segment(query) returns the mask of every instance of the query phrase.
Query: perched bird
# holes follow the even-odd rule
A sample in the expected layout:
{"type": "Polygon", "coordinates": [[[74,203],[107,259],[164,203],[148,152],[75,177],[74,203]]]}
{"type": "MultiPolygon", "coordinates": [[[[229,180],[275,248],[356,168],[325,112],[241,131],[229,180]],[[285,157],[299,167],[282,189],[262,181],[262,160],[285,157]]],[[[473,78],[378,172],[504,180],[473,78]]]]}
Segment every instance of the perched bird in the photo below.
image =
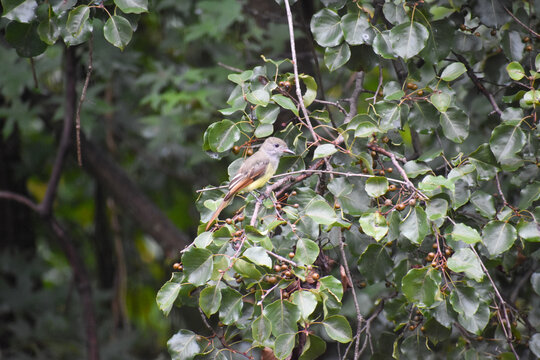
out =
{"type": "Polygon", "coordinates": [[[278,167],[280,158],[285,153],[294,154],[294,152],[288,148],[286,143],[281,139],[274,137],[269,137],[264,142],[258,151],[244,161],[238,171],[229,184],[229,190],[222,202],[212,216],[206,227],[207,231],[217,218],[222,210],[229,204],[237,193],[244,192],[248,192],[261,187],[267,183],[270,178],[274,175],[278,167]]]}

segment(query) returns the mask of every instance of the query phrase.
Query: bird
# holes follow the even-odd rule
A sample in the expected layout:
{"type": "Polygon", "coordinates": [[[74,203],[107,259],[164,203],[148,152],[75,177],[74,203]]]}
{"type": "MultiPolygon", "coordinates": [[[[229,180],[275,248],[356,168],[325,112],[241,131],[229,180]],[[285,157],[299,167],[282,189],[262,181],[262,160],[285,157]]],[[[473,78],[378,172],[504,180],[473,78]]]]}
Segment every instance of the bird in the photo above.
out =
{"type": "Polygon", "coordinates": [[[274,175],[278,167],[281,156],[286,153],[295,155],[295,153],[287,147],[287,145],[283,140],[276,137],[269,137],[263,143],[258,151],[244,161],[235,175],[230,182],[228,191],[223,200],[214,213],[206,226],[206,232],[218,217],[222,210],[231,202],[235,195],[241,192],[248,192],[259,188],[266,184],[270,178],[274,175]]]}

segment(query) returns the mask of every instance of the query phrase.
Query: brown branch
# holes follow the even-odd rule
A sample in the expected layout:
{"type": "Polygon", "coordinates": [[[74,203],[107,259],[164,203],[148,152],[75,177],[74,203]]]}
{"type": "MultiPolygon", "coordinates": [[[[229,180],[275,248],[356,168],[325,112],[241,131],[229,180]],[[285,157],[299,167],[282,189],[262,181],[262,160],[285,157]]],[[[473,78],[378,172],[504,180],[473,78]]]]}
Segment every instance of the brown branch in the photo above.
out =
{"type": "Polygon", "coordinates": [[[453,51],[452,52],[460,62],[462,62],[465,66],[469,77],[476,87],[488,100],[497,114],[501,115],[502,111],[499,107],[494,97],[484,86],[481,81],[476,75],[474,71],[464,56],[453,51]]]}
{"type": "Polygon", "coordinates": [[[517,18],[510,10],[505,7],[503,7],[506,12],[520,25],[526,29],[533,35],[537,38],[540,38],[540,34],[537,33],[532,29],[517,18]]]}
{"type": "Polygon", "coordinates": [[[284,0],[286,10],[289,33],[290,42],[292,57],[293,70],[295,79],[295,83],[296,93],[305,122],[313,138],[313,142],[318,142],[319,138],[315,132],[310,120],[309,116],[302,97],[299,77],[295,43],[293,22],[292,15],[289,2],[288,0],[284,0]]]}
{"type": "MultiPolygon", "coordinates": [[[[360,356],[360,338],[361,330],[364,319],[361,313],[358,300],[354,286],[351,289],[354,304],[357,317],[357,326],[356,335],[354,356],[354,360],[358,360],[360,356]]],[[[344,249],[343,232],[340,232],[339,237],[339,247],[341,256],[347,277],[351,284],[353,284],[352,277],[347,260],[346,254],[344,249]]]]}
{"type": "Polygon", "coordinates": [[[57,238],[61,247],[69,262],[74,274],[75,280],[75,285],[82,302],[82,309],[84,320],[86,339],[87,355],[89,360],[99,360],[99,351],[96,320],[93,305],[91,284],[87,270],[81,257],[77,250],[73,245],[74,242],[52,214],[43,214],[39,205],[35,203],[27,197],[14,193],[4,191],[0,191],[0,198],[11,200],[23,204],[40,215],[57,238]]]}
{"type": "Polygon", "coordinates": [[[82,167],[81,144],[80,135],[81,129],[81,125],[80,114],[82,106],[86,96],[86,92],[88,87],[90,78],[93,68],[93,39],[92,35],[88,42],[89,46],[89,60],[84,86],[83,86],[80,97],[76,112],[76,139],[77,159],[79,166],[82,167]]]}
{"type": "Polygon", "coordinates": [[[52,209],[61,175],[66,156],[71,144],[71,137],[73,129],[73,119],[75,111],[76,97],[76,84],[75,61],[75,51],[73,47],[65,47],[65,58],[64,75],[65,79],[64,116],[62,133],[52,171],[43,200],[38,206],[40,215],[45,217],[51,215],[52,209]]]}

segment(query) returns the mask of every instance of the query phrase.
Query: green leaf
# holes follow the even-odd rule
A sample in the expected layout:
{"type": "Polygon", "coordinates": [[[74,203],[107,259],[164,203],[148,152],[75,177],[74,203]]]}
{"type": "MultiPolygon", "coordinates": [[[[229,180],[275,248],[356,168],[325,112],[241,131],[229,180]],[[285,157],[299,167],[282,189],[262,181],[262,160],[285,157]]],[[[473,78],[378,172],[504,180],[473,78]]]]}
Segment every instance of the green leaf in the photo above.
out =
{"type": "Polygon", "coordinates": [[[157,294],[156,300],[158,307],[166,316],[169,314],[176,299],[177,298],[181,288],[181,284],[178,282],[173,280],[175,276],[173,275],[172,279],[166,282],[160,289],[157,294]]]}
{"type": "Polygon", "coordinates": [[[447,262],[448,268],[455,272],[464,272],[466,276],[473,279],[478,282],[479,282],[483,279],[484,275],[480,262],[476,256],[471,249],[465,248],[461,248],[457,250],[447,262]]]}
{"type": "Polygon", "coordinates": [[[411,127],[419,131],[425,131],[434,129],[438,127],[439,121],[437,121],[437,117],[439,117],[439,113],[437,109],[432,104],[427,101],[415,101],[410,105],[412,105],[411,112],[408,121],[411,127]]]}
{"type": "Polygon", "coordinates": [[[338,301],[342,301],[343,291],[343,287],[340,281],[338,280],[334,277],[330,275],[322,278],[319,281],[321,285],[320,289],[321,291],[326,290],[338,301]]]}
{"type": "Polygon", "coordinates": [[[471,162],[476,168],[479,180],[488,180],[494,177],[495,175],[497,163],[495,158],[488,144],[485,143],[479,146],[474,152],[469,155],[469,158],[471,162]]]}
{"type": "Polygon", "coordinates": [[[540,53],[538,54],[537,55],[535,59],[535,64],[536,70],[540,72],[540,53]]]}
{"type": "Polygon", "coordinates": [[[272,330],[272,323],[265,315],[261,315],[252,322],[251,326],[253,339],[262,344],[270,337],[272,330]]]}
{"type": "Polygon", "coordinates": [[[536,293],[536,294],[540,295],[540,272],[537,272],[533,274],[532,273],[530,281],[533,289],[536,293]]]}
{"type": "Polygon", "coordinates": [[[458,314],[467,315],[474,314],[477,310],[480,304],[478,296],[476,293],[474,288],[461,285],[457,285],[452,291],[450,298],[450,302],[453,308],[458,314]]]}
{"type": "Polygon", "coordinates": [[[201,309],[207,315],[205,316],[209,317],[220,309],[221,302],[222,297],[220,289],[216,286],[208,286],[201,291],[199,298],[199,305],[201,309]]]}
{"type": "Polygon", "coordinates": [[[321,46],[326,47],[333,47],[339,45],[343,39],[343,33],[341,27],[341,20],[338,14],[330,9],[325,8],[313,15],[310,26],[315,41],[321,46]]]}
{"type": "Polygon", "coordinates": [[[419,185],[420,190],[429,191],[441,190],[442,186],[452,191],[456,190],[455,189],[455,185],[453,180],[448,179],[440,175],[436,176],[430,175],[426,175],[422,181],[419,185]]]}
{"type": "Polygon", "coordinates": [[[194,359],[195,356],[200,353],[201,349],[197,341],[197,335],[191,331],[187,330],[181,330],[168,340],[167,344],[168,350],[172,360],[189,360],[194,359]]]}
{"type": "Polygon", "coordinates": [[[492,258],[502,253],[510,248],[514,243],[517,237],[516,231],[514,227],[509,223],[504,222],[500,221],[490,221],[484,228],[482,237],[485,245],[492,258]]]}
{"type": "Polygon", "coordinates": [[[426,214],[429,220],[433,221],[439,219],[443,218],[446,216],[448,208],[448,202],[441,198],[434,198],[429,201],[426,206],[426,214]]]}
{"type": "Polygon", "coordinates": [[[456,241],[462,241],[468,244],[474,244],[483,240],[477,230],[467,225],[460,223],[454,225],[451,235],[452,239],[456,241]]]}
{"type": "Polygon", "coordinates": [[[253,247],[248,249],[243,253],[243,257],[244,256],[254,263],[261,266],[266,266],[267,268],[271,268],[272,266],[272,261],[268,254],[267,255],[266,251],[267,250],[262,247],[253,247]]]}
{"type": "Polygon", "coordinates": [[[378,212],[369,212],[363,214],[359,220],[362,229],[366,235],[371,236],[377,241],[379,241],[387,234],[388,230],[388,224],[385,217],[378,212]]]}
{"type": "Polygon", "coordinates": [[[274,343],[274,354],[278,359],[282,360],[288,357],[292,352],[294,348],[296,335],[295,333],[289,333],[285,334],[280,334],[276,339],[274,343]]]}
{"type": "Polygon", "coordinates": [[[489,219],[491,219],[495,216],[496,212],[493,196],[484,192],[480,191],[476,191],[471,197],[471,202],[475,207],[478,212],[483,216],[489,219]]]}
{"type": "Polygon", "coordinates": [[[228,150],[233,147],[234,143],[239,140],[241,135],[240,131],[234,122],[226,119],[219,122],[213,124],[208,130],[208,139],[209,145],[211,150],[215,152],[223,152],[228,150]]]}
{"type": "Polygon", "coordinates": [[[241,85],[252,78],[253,76],[253,71],[251,70],[246,70],[239,74],[233,73],[235,74],[229,74],[228,76],[228,80],[239,85],[241,85]]]}
{"type": "Polygon", "coordinates": [[[27,24],[14,21],[8,23],[5,29],[5,40],[13,47],[14,47],[18,55],[22,57],[34,57],[43,53],[47,48],[47,44],[42,42],[37,32],[38,23],[34,22],[27,24]]]}
{"type": "Polygon", "coordinates": [[[309,239],[301,238],[296,242],[296,250],[294,260],[299,263],[309,265],[313,264],[317,258],[320,250],[318,245],[313,241],[309,239]]]}
{"type": "Polygon", "coordinates": [[[489,144],[492,151],[499,163],[503,163],[507,159],[514,158],[519,151],[523,148],[526,142],[526,137],[522,130],[517,126],[513,126],[505,124],[501,124],[493,130],[489,144]]]}
{"type": "Polygon", "coordinates": [[[376,54],[386,59],[392,59],[396,57],[392,48],[390,40],[390,30],[386,30],[384,31],[376,33],[373,43],[373,49],[376,54]]]}
{"type": "Polygon", "coordinates": [[[392,270],[394,264],[388,253],[385,249],[385,247],[378,244],[370,244],[362,254],[358,261],[358,268],[363,277],[365,277],[368,281],[373,282],[382,281],[386,279],[386,275],[392,270]]]}
{"type": "Polygon", "coordinates": [[[213,239],[213,232],[207,231],[198,235],[193,242],[196,247],[201,248],[205,248],[212,243],[213,239]]]}
{"type": "Polygon", "coordinates": [[[506,70],[511,79],[518,81],[522,79],[525,75],[525,72],[523,68],[519,62],[513,61],[507,65],[506,70]]]}
{"type": "Polygon", "coordinates": [[[105,24],[103,29],[105,38],[108,42],[122,50],[127,46],[131,39],[133,31],[131,26],[129,22],[126,18],[119,16],[115,15],[110,17],[105,24]]]}
{"type": "Polygon", "coordinates": [[[267,90],[263,89],[258,89],[254,91],[246,94],[246,97],[247,101],[255,105],[265,106],[269,103],[270,99],[270,94],[267,90]]]}
{"type": "Polygon", "coordinates": [[[388,188],[388,181],[386,177],[371,177],[366,181],[365,190],[368,195],[375,198],[379,197],[383,195],[387,192],[388,188]]]}
{"type": "Polygon", "coordinates": [[[375,124],[369,121],[362,121],[358,123],[358,124],[355,131],[355,137],[364,138],[373,136],[372,135],[372,134],[380,132],[378,126],[375,124]]]}
{"type": "Polygon", "coordinates": [[[38,26],[37,31],[39,36],[41,40],[48,45],[54,45],[56,42],[60,34],[60,30],[54,17],[48,17],[41,21],[38,26]]]}
{"type": "Polygon", "coordinates": [[[392,102],[379,102],[375,105],[376,113],[380,116],[379,125],[380,131],[385,132],[389,130],[394,129],[401,128],[401,106],[392,102]]]}
{"type": "Polygon", "coordinates": [[[529,184],[522,188],[520,192],[520,196],[519,207],[522,209],[526,209],[530,207],[532,203],[540,198],[540,182],[536,181],[530,184],[529,184]]]}
{"type": "Polygon", "coordinates": [[[464,314],[458,314],[458,320],[461,325],[467,330],[478,335],[480,335],[487,324],[488,324],[490,315],[489,307],[485,303],[481,303],[475,313],[471,315],[470,313],[464,314]]]}
{"type": "Polygon", "coordinates": [[[243,299],[242,294],[235,290],[228,287],[226,287],[221,290],[222,297],[221,304],[219,308],[219,318],[222,323],[226,325],[234,325],[240,318],[243,306],[243,299]]]}
{"type": "Polygon", "coordinates": [[[348,43],[343,43],[335,47],[330,47],[326,48],[324,56],[324,61],[327,68],[332,72],[343,66],[349,60],[351,56],[351,52],[348,43]]]}
{"type": "Polygon", "coordinates": [[[296,304],[300,312],[301,317],[305,322],[316,308],[317,304],[317,299],[315,295],[311,292],[306,290],[299,291],[295,291],[291,297],[291,301],[296,304]]]}
{"type": "Polygon", "coordinates": [[[261,107],[263,106],[256,107],[255,112],[256,115],[258,120],[263,124],[273,124],[277,118],[279,114],[281,108],[273,104],[269,104],[265,107],[261,107]]]}
{"type": "Polygon", "coordinates": [[[10,0],[2,0],[1,2],[3,10],[2,16],[9,20],[12,20],[18,23],[31,23],[36,17],[36,8],[39,6],[35,0],[10,0]]]}
{"type": "Polygon", "coordinates": [[[446,112],[450,105],[452,99],[450,95],[446,93],[442,92],[435,92],[431,95],[430,99],[431,103],[442,113],[446,112]]]}
{"type": "Polygon", "coordinates": [[[362,11],[358,11],[353,13],[350,12],[343,16],[341,20],[341,27],[345,36],[345,40],[348,44],[353,45],[360,45],[370,41],[373,37],[373,32],[366,16],[362,11]]]}
{"type": "Polygon", "coordinates": [[[518,233],[521,238],[527,241],[532,242],[540,242],[540,228],[537,222],[527,222],[522,219],[517,226],[518,233]]]}
{"type": "Polygon", "coordinates": [[[337,221],[337,217],[334,210],[326,201],[322,200],[314,200],[307,205],[305,212],[305,214],[317,223],[323,225],[330,225],[337,221]]]}
{"type": "Polygon", "coordinates": [[[314,360],[318,358],[323,355],[326,351],[326,342],[319,337],[313,334],[309,334],[308,336],[301,355],[299,360],[314,360]]]}
{"type": "Polygon", "coordinates": [[[285,109],[291,110],[297,117],[299,114],[297,107],[296,107],[291,99],[280,94],[276,94],[270,98],[280,106],[285,109]]]}
{"type": "Polygon", "coordinates": [[[431,171],[431,168],[424,163],[418,162],[413,160],[411,161],[407,161],[404,166],[404,169],[409,178],[413,178],[431,171]]]}
{"type": "Polygon", "coordinates": [[[148,11],[148,0],[114,0],[115,4],[125,13],[133,13],[138,14],[143,13],[148,11]]]}
{"type": "Polygon", "coordinates": [[[462,110],[456,107],[449,107],[446,112],[442,112],[440,116],[440,122],[445,136],[452,141],[456,143],[461,143],[468,137],[469,131],[469,118],[467,114],[462,110]]]}
{"type": "Polygon", "coordinates": [[[330,156],[337,152],[337,148],[332,144],[322,144],[324,145],[320,145],[315,149],[314,153],[313,160],[330,156]]]}
{"type": "Polygon", "coordinates": [[[300,318],[300,311],[296,305],[286,300],[277,300],[264,308],[263,313],[272,323],[272,334],[277,337],[281,334],[290,333],[296,333],[297,329],[297,322],[300,318]]]}
{"type": "Polygon", "coordinates": [[[423,308],[425,307],[430,308],[436,306],[442,299],[442,298],[439,288],[442,278],[439,272],[431,267],[417,268],[412,269],[402,278],[402,290],[407,299],[411,302],[414,302],[418,307],[423,308]]]}
{"type": "Polygon", "coordinates": [[[349,323],[345,317],[341,315],[334,315],[327,318],[323,321],[323,325],[329,337],[339,342],[343,343],[347,343],[352,341],[352,330],[349,323]]]}
{"type": "Polygon", "coordinates": [[[405,94],[405,93],[402,89],[401,85],[398,82],[394,81],[390,81],[384,85],[383,92],[385,101],[386,100],[400,100],[405,94]]]}
{"type": "Polygon", "coordinates": [[[415,206],[410,212],[406,218],[401,222],[400,226],[400,230],[402,234],[412,242],[416,244],[420,244],[428,233],[430,232],[429,223],[428,223],[426,214],[421,206],[415,206]]]}
{"type": "Polygon", "coordinates": [[[213,270],[213,263],[212,252],[206,249],[201,249],[192,247],[187,251],[183,253],[182,260],[184,268],[184,272],[189,282],[196,286],[200,286],[205,284],[209,280],[213,270]]]}
{"type": "Polygon", "coordinates": [[[260,272],[256,267],[256,266],[242,259],[237,259],[234,263],[233,268],[237,273],[243,277],[251,279],[259,280],[262,278],[262,274],[260,272]]]}
{"type": "Polygon", "coordinates": [[[80,35],[84,28],[86,22],[88,21],[90,13],[90,7],[86,5],[80,5],[74,9],[69,12],[69,14],[66,25],[67,30],[75,37],[80,35]]]}
{"type": "Polygon", "coordinates": [[[441,75],[441,79],[448,82],[452,81],[456,79],[460,76],[467,71],[467,70],[464,64],[460,62],[454,62],[445,68],[441,75]]]}
{"type": "Polygon", "coordinates": [[[395,53],[406,60],[418,54],[426,45],[429,36],[429,32],[422,24],[415,22],[405,22],[407,23],[402,23],[394,27],[390,30],[390,37],[389,37],[392,48],[395,53]]]}

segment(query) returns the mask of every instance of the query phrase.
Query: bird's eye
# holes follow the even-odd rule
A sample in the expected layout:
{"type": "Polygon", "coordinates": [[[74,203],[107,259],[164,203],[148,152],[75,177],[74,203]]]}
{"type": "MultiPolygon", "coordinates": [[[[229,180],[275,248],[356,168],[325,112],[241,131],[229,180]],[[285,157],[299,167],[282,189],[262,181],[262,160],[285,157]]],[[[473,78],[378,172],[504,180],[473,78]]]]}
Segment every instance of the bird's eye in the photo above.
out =
{"type": "Polygon", "coordinates": [[[276,144],[274,145],[276,149],[277,148],[279,147],[279,144],[276,144]]]}

